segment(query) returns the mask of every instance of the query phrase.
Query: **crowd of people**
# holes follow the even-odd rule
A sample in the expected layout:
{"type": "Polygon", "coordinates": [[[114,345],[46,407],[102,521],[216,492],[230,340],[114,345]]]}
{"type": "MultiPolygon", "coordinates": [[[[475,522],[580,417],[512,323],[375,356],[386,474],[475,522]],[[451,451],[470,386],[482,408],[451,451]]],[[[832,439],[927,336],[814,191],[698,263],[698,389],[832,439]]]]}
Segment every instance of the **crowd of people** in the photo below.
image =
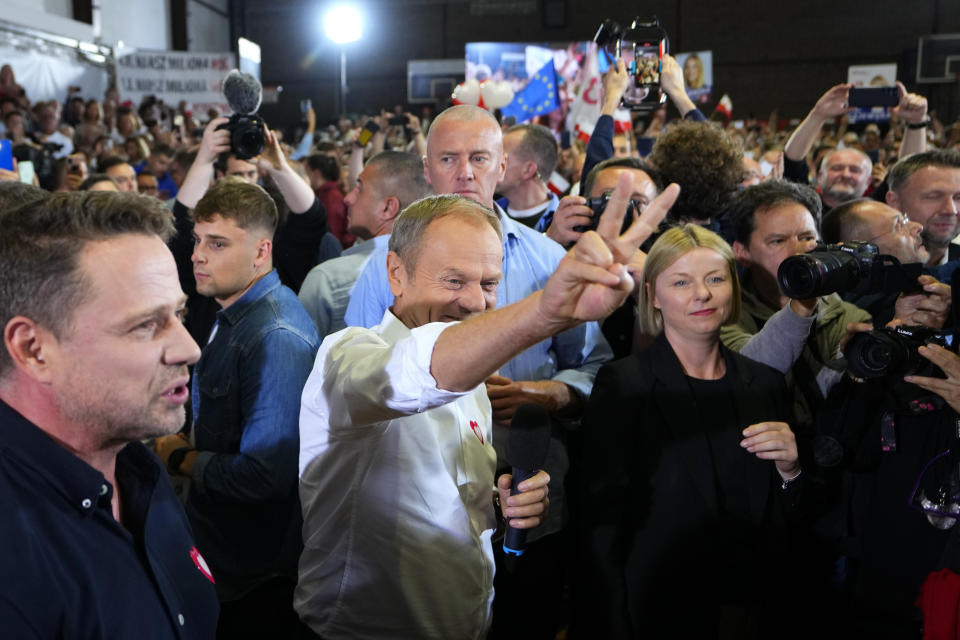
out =
{"type": "Polygon", "coordinates": [[[101,100],[70,88],[65,101],[28,99],[9,65],[0,69],[0,136],[11,140],[15,166],[0,172],[0,502],[8,516],[0,524],[0,625],[10,637],[195,638],[638,638],[947,638],[960,631],[960,362],[955,343],[960,316],[951,292],[960,255],[960,123],[940,123],[921,96],[898,84],[899,102],[880,126],[850,124],[849,83],[829,87],[802,119],[734,123],[707,118],[685,92],[693,74],[665,56],[659,82],[680,118],[668,122],[666,106],[616,128],[622,97],[633,81],[621,60],[604,77],[600,114],[587,141],[551,128],[561,117],[515,124],[477,106],[451,106],[421,118],[399,107],[321,127],[308,104],[302,122],[263,130],[263,150],[253,158],[235,147],[220,113],[196,114],[149,97],[134,106],[111,88],[101,100]],[[526,532],[522,550],[503,544],[510,528],[526,532]],[[541,461],[525,466],[525,446],[543,451],[541,461]]]}

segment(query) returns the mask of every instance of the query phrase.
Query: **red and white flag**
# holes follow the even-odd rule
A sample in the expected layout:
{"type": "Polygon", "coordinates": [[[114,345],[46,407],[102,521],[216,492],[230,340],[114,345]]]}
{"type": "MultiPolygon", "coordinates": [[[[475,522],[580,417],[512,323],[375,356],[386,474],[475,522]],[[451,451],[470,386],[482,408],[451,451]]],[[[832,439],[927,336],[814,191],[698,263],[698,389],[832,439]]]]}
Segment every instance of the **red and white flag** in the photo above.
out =
{"type": "Polygon", "coordinates": [[[570,183],[557,172],[555,170],[550,177],[547,184],[548,189],[558,196],[562,197],[570,187],[570,183]]]}
{"type": "Polygon", "coordinates": [[[617,109],[614,113],[613,117],[614,119],[614,128],[615,134],[624,134],[632,131],[632,123],[630,111],[626,109],[617,109]]]}
{"type": "Polygon", "coordinates": [[[715,109],[715,113],[720,113],[727,121],[731,118],[733,106],[730,98],[727,93],[723,95],[715,109]]]}
{"type": "Polygon", "coordinates": [[[597,44],[589,42],[587,52],[581,72],[581,80],[578,92],[568,112],[567,119],[567,128],[577,137],[586,142],[592,133],[595,124],[601,115],[603,95],[603,87],[597,61],[597,44]]]}

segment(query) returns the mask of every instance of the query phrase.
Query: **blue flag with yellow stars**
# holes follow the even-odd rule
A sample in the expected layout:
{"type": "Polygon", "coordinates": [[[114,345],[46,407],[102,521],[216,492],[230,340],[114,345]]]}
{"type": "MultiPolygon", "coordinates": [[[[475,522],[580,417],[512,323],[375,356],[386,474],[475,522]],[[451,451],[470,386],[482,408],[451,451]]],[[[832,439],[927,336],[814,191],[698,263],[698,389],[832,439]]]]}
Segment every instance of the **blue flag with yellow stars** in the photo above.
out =
{"type": "Polygon", "coordinates": [[[517,123],[523,122],[537,116],[546,114],[560,107],[557,78],[552,58],[538,71],[531,78],[525,88],[515,95],[514,100],[509,104],[501,109],[502,117],[515,116],[517,123]]]}

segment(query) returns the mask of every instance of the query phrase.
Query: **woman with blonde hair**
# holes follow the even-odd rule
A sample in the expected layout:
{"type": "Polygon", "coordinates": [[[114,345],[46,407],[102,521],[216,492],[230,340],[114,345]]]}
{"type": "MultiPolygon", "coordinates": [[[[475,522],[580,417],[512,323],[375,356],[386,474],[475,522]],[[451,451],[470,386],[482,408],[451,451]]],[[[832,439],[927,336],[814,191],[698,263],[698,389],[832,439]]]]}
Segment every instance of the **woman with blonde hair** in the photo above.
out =
{"type": "Polygon", "coordinates": [[[705,87],[706,83],[703,62],[696,53],[692,53],[685,59],[683,67],[684,80],[688,90],[699,89],[705,87]]]}
{"type": "Polygon", "coordinates": [[[726,349],[720,342],[720,327],[736,321],[740,310],[740,290],[733,251],[717,234],[689,223],[666,230],[651,248],[644,267],[637,311],[642,332],[656,337],[648,348],[600,369],[583,421],[583,528],[581,566],[586,574],[580,582],[591,586],[584,608],[593,637],[609,638],[660,637],[771,637],[774,616],[791,585],[775,580],[790,562],[783,535],[787,517],[793,514],[801,482],[796,442],[787,422],[790,405],[781,373],[726,349]]]}

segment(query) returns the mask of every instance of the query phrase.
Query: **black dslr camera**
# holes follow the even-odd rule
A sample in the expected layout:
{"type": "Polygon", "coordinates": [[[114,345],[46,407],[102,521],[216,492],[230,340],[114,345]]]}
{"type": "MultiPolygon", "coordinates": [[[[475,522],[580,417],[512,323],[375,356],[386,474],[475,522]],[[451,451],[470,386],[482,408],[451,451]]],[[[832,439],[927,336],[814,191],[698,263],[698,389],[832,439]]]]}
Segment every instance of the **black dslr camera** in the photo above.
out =
{"type": "Polygon", "coordinates": [[[918,348],[932,343],[947,348],[953,340],[950,333],[922,326],[901,327],[883,328],[856,334],[850,339],[844,350],[848,372],[861,379],[892,378],[900,379],[907,375],[917,375],[931,377],[944,377],[943,372],[935,365],[918,353],[918,348]]]}
{"type": "MultiPolygon", "coordinates": [[[[610,199],[611,194],[605,193],[600,196],[586,199],[586,206],[594,211],[589,224],[575,226],[572,230],[583,233],[587,231],[596,230],[598,225],[600,216],[604,211],[610,199]]],[[[629,228],[640,212],[640,204],[634,200],[630,199],[623,221],[620,233],[622,235],[629,228]]]]}
{"type": "Polygon", "coordinates": [[[777,276],[779,285],[784,294],[793,299],[803,300],[835,293],[909,293],[923,290],[917,279],[922,273],[922,265],[918,263],[902,264],[893,256],[879,254],[877,245],[861,242],[852,242],[839,245],[818,245],[814,251],[789,257],[780,264],[777,276]]]}
{"type": "Polygon", "coordinates": [[[227,122],[217,127],[217,130],[226,129],[231,132],[231,152],[238,159],[245,160],[259,155],[265,146],[264,127],[264,122],[257,114],[248,114],[234,113],[227,122]]]}

